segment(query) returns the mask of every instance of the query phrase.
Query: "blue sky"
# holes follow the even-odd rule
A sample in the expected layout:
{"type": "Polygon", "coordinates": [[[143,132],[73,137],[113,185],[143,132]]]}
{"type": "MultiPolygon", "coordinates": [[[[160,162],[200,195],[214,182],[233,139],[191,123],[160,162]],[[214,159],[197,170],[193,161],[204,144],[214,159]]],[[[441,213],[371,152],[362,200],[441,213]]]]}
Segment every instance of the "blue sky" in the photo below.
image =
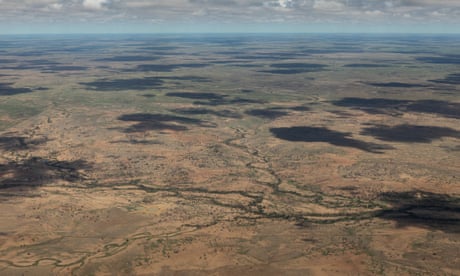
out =
{"type": "Polygon", "coordinates": [[[416,33],[460,33],[460,0],[314,0],[169,0],[163,1],[145,0],[0,0],[0,34],[27,33],[176,33],[211,32],[215,33],[238,32],[317,32],[416,33]]]}

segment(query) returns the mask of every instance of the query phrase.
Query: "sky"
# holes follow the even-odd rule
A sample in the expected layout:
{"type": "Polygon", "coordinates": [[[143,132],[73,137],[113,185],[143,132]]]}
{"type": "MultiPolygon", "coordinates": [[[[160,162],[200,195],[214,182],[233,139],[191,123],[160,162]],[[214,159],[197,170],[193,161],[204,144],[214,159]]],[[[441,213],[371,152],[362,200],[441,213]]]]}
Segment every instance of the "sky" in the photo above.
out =
{"type": "Polygon", "coordinates": [[[0,34],[45,33],[209,33],[279,32],[294,33],[300,32],[313,33],[460,33],[460,0],[243,0],[135,0],[131,1],[125,0],[0,0],[0,34]]]}

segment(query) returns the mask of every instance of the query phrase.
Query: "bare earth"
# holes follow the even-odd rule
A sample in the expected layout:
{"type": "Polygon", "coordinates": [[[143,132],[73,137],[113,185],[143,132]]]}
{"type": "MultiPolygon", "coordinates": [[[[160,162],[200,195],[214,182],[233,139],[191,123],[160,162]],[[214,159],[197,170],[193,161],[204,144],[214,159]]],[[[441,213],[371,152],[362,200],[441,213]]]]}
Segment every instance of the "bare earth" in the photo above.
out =
{"type": "MultiPolygon", "coordinates": [[[[234,46],[241,54],[233,56],[231,47],[204,40],[199,48],[193,41],[157,40],[71,40],[89,46],[91,50],[32,57],[17,56],[17,52],[7,48],[6,59],[15,59],[14,67],[40,58],[83,68],[41,68],[12,69],[9,63],[0,68],[0,126],[0,275],[398,275],[460,275],[460,81],[452,81],[448,76],[459,72],[456,64],[429,62],[421,57],[448,55],[458,36],[438,50],[434,41],[422,47],[401,45],[402,49],[434,48],[435,53],[401,53],[386,39],[355,42],[365,50],[357,53],[330,45],[342,38],[306,38],[272,38],[267,44],[242,37],[243,44],[234,46]],[[152,45],[171,46],[173,54],[149,52],[152,45]],[[159,56],[155,61],[126,61],[126,56],[159,56]],[[288,56],[300,49],[330,49],[322,53],[314,52],[288,56]],[[177,68],[156,68],[145,70],[146,65],[180,64],[177,68]],[[99,53],[97,45],[114,47],[99,53]],[[361,64],[384,64],[388,67],[367,67],[361,64]],[[116,56],[123,61],[99,60],[116,56]]],[[[55,49],[56,40],[50,39],[39,50],[55,49]]],[[[26,41],[23,51],[35,43],[26,41]]]]}

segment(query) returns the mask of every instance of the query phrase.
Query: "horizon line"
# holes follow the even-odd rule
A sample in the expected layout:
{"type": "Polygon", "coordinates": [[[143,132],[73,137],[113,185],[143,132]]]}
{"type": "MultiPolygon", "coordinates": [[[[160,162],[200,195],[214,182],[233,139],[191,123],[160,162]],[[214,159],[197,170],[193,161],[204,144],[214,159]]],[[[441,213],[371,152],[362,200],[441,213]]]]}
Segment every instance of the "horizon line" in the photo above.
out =
{"type": "Polygon", "coordinates": [[[0,33],[0,36],[24,36],[35,35],[39,36],[44,35],[113,35],[253,35],[264,34],[271,35],[269,34],[284,35],[304,34],[307,35],[320,35],[324,34],[339,35],[460,35],[460,32],[357,32],[352,31],[336,32],[280,32],[261,31],[257,32],[72,32],[68,33],[52,32],[24,33],[0,33]]]}

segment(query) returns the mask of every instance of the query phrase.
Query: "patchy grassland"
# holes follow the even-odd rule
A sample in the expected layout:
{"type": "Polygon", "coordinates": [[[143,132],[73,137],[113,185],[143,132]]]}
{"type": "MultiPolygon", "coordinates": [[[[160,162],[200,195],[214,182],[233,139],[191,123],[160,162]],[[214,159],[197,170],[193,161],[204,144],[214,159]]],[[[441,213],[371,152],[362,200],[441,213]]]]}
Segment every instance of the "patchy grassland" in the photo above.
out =
{"type": "Polygon", "coordinates": [[[460,150],[458,60],[454,56],[459,37],[425,38],[362,36],[287,35],[283,36],[202,37],[145,36],[101,38],[89,37],[47,38],[37,44],[35,40],[21,39],[19,48],[5,48],[0,66],[0,226],[0,271],[2,275],[34,274],[93,275],[113,274],[198,275],[454,275],[460,273],[458,258],[460,222],[460,150]]]}

